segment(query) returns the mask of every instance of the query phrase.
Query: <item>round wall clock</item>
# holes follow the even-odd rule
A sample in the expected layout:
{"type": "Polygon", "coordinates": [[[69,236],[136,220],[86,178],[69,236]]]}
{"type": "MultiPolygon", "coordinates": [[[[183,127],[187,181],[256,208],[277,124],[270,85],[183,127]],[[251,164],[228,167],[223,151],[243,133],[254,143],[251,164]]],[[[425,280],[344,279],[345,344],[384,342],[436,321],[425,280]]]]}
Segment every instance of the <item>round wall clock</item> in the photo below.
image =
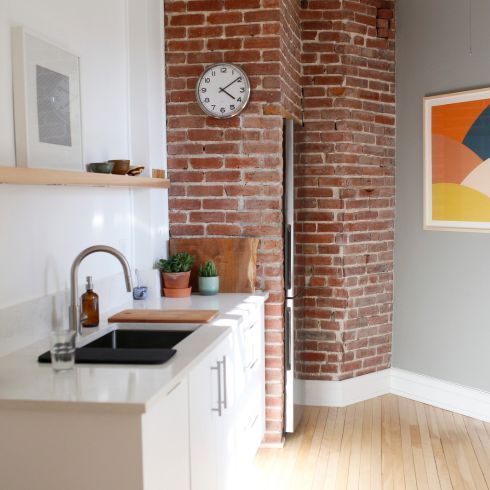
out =
{"type": "Polygon", "coordinates": [[[209,115],[216,118],[229,118],[239,114],[246,106],[248,102],[250,94],[250,82],[245,72],[240,68],[235,65],[228,63],[217,63],[206,68],[199,79],[196,88],[196,98],[199,105],[204,112],[209,115]]]}

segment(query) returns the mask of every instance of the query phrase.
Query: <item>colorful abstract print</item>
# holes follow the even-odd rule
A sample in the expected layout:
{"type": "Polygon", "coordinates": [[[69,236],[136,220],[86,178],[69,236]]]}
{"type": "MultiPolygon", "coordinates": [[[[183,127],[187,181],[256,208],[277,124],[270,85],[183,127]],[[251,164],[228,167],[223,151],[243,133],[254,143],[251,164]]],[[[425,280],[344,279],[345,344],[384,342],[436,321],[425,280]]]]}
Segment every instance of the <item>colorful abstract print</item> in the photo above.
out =
{"type": "Polygon", "coordinates": [[[490,222],[490,99],[480,100],[432,106],[432,220],[439,221],[490,222]]]}

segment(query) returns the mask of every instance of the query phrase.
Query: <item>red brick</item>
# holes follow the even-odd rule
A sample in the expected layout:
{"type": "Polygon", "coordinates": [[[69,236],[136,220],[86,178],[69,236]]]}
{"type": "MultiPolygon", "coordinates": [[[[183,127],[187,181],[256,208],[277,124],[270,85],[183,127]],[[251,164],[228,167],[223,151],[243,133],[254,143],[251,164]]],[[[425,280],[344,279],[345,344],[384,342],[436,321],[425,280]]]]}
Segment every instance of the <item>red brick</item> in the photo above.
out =
{"type": "Polygon", "coordinates": [[[172,237],[181,236],[198,236],[202,234],[204,227],[201,225],[197,225],[175,224],[176,225],[170,224],[170,234],[172,237]]]}
{"type": "Polygon", "coordinates": [[[192,212],[189,214],[190,222],[197,223],[209,223],[224,222],[225,218],[225,214],[221,212],[211,212],[205,211],[207,212],[192,212]]]}
{"type": "Polygon", "coordinates": [[[223,8],[223,0],[187,0],[187,10],[190,12],[194,11],[197,12],[211,11],[220,10],[223,8]]]}
{"type": "Polygon", "coordinates": [[[204,23],[204,15],[200,14],[181,14],[177,15],[170,16],[170,26],[181,26],[196,25],[200,25],[204,23]]]}
{"type": "Polygon", "coordinates": [[[225,225],[211,224],[206,226],[207,234],[210,235],[233,236],[239,236],[241,232],[241,227],[237,225],[225,225]]]}
{"type": "Polygon", "coordinates": [[[241,12],[221,12],[219,13],[215,13],[207,15],[207,20],[208,24],[226,25],[227,24],[236,24],[241,22],[243,17],[241,12]]]}

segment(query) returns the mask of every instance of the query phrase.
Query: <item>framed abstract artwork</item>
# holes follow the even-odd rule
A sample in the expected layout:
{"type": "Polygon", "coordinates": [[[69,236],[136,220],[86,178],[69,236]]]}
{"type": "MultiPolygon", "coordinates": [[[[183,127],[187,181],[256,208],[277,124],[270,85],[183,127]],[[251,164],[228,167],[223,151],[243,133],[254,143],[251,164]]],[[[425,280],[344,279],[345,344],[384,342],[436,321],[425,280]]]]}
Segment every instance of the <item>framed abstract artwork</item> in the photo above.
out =
{"type": "Polygon", "coordinates": [[[424,228],[431,230],[464,231],[490,231],[490,88],[424,98],[424,228]]]}
{"type": "Polygon", "coordinates": [[[22,27],[13,27],[12,32],[12,57],[16,162],[18,167],[82,170],[82,147],[79,57],[61,48],[39,38],[27,31],[22,27]]]}

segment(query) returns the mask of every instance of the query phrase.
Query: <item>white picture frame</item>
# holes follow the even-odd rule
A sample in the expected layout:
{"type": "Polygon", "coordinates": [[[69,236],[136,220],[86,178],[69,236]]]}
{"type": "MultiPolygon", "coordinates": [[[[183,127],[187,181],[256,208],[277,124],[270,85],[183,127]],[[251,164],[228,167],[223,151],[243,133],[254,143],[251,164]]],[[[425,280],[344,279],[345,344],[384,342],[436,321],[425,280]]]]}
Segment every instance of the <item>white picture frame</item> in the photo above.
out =
{"type": "Polygon", "coordinates": [[[81,171],[83,162],[80,84],[80,57],[36,36],[23,27],[12,27],[12,61],[16,165],[20,167],[43,168],[81,171]]]}

